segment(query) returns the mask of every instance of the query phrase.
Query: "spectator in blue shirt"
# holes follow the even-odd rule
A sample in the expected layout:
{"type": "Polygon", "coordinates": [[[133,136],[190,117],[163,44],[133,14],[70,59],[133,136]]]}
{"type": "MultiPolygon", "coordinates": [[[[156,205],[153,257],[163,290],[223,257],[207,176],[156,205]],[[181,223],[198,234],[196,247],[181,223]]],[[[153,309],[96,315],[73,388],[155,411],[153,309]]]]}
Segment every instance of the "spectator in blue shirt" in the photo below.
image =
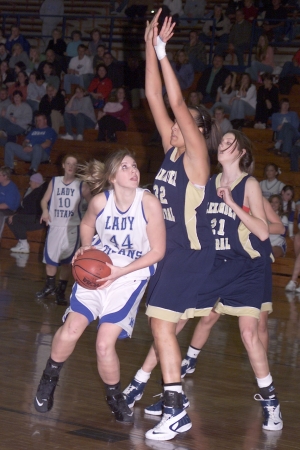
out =
{"type": "Polygon", "coordinates": [[[83,44],[82,40],[81,39],[82,35],[80,31],[78,30],[73,30],[71,34],[71,37],[72,41],[68,43],[66,51],[66,55],[71,58],[74,57],[78,56],[78,54],[77,50],[79,45],[83,44]]]}
{"type": "Polygon", "coordinates": [[[22,146],[16,143],[8,142],[5,146],[5,155],[4,157],[6,166],[10,167],[14,174],[14,157],[16,156],[18,159],[31,162],[30,168],[28,174],[30,176],[37,172],[41,162],[49,161],[50,157],[51,148],[57,137],[56,133],[52,128],[47,126],[47,119],[46,115],[42,113],[38,113],[35,118],[36,128],[35,128],[27,134],[22,146]]]}
{"type": "Polygon", "coordinates": [[[276,142],[274,148],[275,152],[280,155],[284,154],[286,155],[290,155],[293,144],[300,138],[299,127],[299,118],[296,112],[289,111],[289,98],[283,98],[280,102],[280,112],[273,114],[271,118],[272,126],[273,131],[276,133],[276,142]]]}
{"type": "Polygon", "coordinates": [[[13,46],[17,43],[21,45],[26,53],[29,54],[30,46],[29,42],[26,39],[20,32],[19,27],[15,25],[14,24],[11,28],[11,33],[9,37],[7,39],[5,44],[6,48],[11,55],[13,46]]]}
{"type": "Polygon", "coordinates": [[[192,65],[189,60],[187,53],[183,50],[179,50],[175,56],[175,60],[171,62],[171,64],[175,73],[181,89],[182,90],[188,89],[192,85],[194,78],[194,70],[192,65]]]}
{"type": "Polygon", "coordinates": [[[10,180],[11,173],[11,169],[4,166],[0,168],[0,238],[1,238],[4,225],[6,217],[12,215],[16,211],[20,204],[20,195],[17,187],[15,183],[10,180]]]}

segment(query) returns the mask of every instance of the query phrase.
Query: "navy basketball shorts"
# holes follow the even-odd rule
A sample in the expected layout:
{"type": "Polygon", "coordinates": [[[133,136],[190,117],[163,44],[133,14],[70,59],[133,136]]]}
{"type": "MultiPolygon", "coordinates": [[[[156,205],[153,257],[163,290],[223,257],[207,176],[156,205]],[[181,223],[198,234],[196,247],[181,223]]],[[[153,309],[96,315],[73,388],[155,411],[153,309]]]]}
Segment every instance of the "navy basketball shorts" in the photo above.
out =
{"type": "Polygon", "coordinates": [[[264,296],[261,308],[261,312],[267,311],[269,314],[272,313],[273,309],[272,304],[272,264],[270,260],[270,258],[268,258],[265,266],[265,270],[264,287],[263,285],[264,291],[264,296]]]}
{"type": "MultiPolygon", "coordinates": [[[[151,278],[149,283],[146,314],[150,317],[154,317],[163,320],[176,323],[181,319],[192,318],[195,314],[195,309],[197,305],[197,299],[199,288],[205,281],[212,269],[215,256],[214,248],[212,246],[197,250],[178,248],[167,249],[165,256],[158,264],[156,272],[151,278]]],[[[203,310],[201,315],[208,315],[211,310],[203,310]]]]}
{"type": "MultiPolygon", "coordinates": [[[[217,313],[239,316],[247,316],[259,318],[261,307],[264,300],[265,291],[264,287],[266,271],[265,273],[266,258],[260,257],[255,259],[240,257],[233,259],[228,259],[217,257],[212,270],[202,290],[199,290],[197,309],[201,312],[204,306],[214,308],[217,313]]],[[[270,265],[269,259],[267,264],[270,265]]]]}

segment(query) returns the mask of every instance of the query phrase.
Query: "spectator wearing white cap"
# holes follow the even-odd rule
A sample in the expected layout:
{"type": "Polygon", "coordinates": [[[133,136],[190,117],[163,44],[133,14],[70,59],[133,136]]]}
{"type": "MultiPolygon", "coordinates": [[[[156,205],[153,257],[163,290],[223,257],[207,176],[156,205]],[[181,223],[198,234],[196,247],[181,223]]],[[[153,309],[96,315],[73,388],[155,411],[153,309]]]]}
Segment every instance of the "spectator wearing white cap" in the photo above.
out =
{"type": "Polygon", "coordinates": [[[14,214],[7,217],[6,221],[7,225],[18,241],[17,245],[11,248],[11,252],[18,253],[30,253],[30,248],[27,239],[27,232],[38,230],[45,227],[44,223],[40,224],[40,217],[42,212],[41,207],[41,201],[46,191],[48,183],[46,183],[40,173],[35,173],[30,177],[29,186],[19,207],[14,214]]]}

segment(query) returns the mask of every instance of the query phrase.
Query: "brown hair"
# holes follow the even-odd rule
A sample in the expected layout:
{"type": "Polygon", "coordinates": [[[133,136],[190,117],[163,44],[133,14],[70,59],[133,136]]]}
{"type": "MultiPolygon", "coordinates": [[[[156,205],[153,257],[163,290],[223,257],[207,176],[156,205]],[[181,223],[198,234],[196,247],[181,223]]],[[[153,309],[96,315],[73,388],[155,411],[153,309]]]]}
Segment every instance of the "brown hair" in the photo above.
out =
{"type": "Polygon", "coordinates": [[[281,218],[284,214],[283,207],[283,201],[281,195],[277,194],[274,194],[270,196],[268,200],[269,200],[270,204],[274,198],[277,198],[279,201],[279,207],[278,214],[281,218]]]}
{"type": "Polygon", "coordinates": [[[222,138],[222,133],[219,127],[214,118],[211,117],[210,114],[206,108],[201,105],[197,107],[189,107],[189,110],[197,111],[197,115],[194,118],[197,126],[203,128],[203,134],[206,140],[206,144],[208,149],[208,151],[212,152],[217,150],[219,144],[222,138]]]}
{"type": "MultiPolygon", "coordinates": [[[[254,162],[253,157],[253,146],[251,141],[246,135],[239,131],[234,129],[225,134],[230,134],[234,135],[234,140],[232,144],[228,148],[232,148],[231,152],[234,152],[236,149],[239,153],[239,166],[240,170],[252,175],[254,162]],[[245,150],[244,154],[241,153],[245,150]]],[[[222,167],[220,163],[218,164],[222,167]]]]}
{"type": "Polygon", "coordinates": [[[110,180],[114,177],[124,158],[124,157],[129,156],[135,160],[134,156],[128,149],[124,149],[116,152],[112,154],[108,157],[104,163],[95,159],[84,164],[78,166],[78,175],[80,179],[87,183],[93,196],[104,191],[104,190],[114,188],[110,180]]]}
{"type": "Polygon", "coordinates": [[[287,192],[287,191],[291,191],[292,195],[291,199],[287,202],[286,209],[286,211],[284,211],[284,216],[285,214],[288,218],[291,213],[293,209],[292,206],[294,194],[294,187],[291,185],[285,185],[282,190],[281,193],[281,194],[287,192]]]}
{"type": "Polygon", "coordinates": [[[4,176],[5,176],[9,179],[10,179],[12,170],[11,169],[11,168],[7,166],[3,166],[1,167],[0,168],[0,173],[4,176]]]}
{"type": "Polygon", "coordinates": [[[267,35],[263,34],[258,38],[264,37],[264,44],[263,46],[259,45],[259,43],[257,44],[256,53],[256,59],[257,61],[261,61],[265,58],[268,46],[269,46],[269,43],[267,35]]]}

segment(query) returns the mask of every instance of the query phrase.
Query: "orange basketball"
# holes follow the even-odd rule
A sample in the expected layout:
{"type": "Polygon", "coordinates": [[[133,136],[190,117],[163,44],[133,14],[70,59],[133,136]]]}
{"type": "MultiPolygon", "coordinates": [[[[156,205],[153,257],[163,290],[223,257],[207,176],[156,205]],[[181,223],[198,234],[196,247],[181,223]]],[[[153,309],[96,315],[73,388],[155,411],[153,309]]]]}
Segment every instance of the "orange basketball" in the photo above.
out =
{"type": "Polygon", "coordinates": [[[112,264],[110,257],[102,251],[95,249],[87,249],[83,254],[78,256],[74,262],[72,268],[73,277],[78,284],[83,287],[90,290],[94,290],[101,286],[101,282],[96,283],[96,280],[110,276],[111,270],[105,263],[107,262],[112,264]]]}

